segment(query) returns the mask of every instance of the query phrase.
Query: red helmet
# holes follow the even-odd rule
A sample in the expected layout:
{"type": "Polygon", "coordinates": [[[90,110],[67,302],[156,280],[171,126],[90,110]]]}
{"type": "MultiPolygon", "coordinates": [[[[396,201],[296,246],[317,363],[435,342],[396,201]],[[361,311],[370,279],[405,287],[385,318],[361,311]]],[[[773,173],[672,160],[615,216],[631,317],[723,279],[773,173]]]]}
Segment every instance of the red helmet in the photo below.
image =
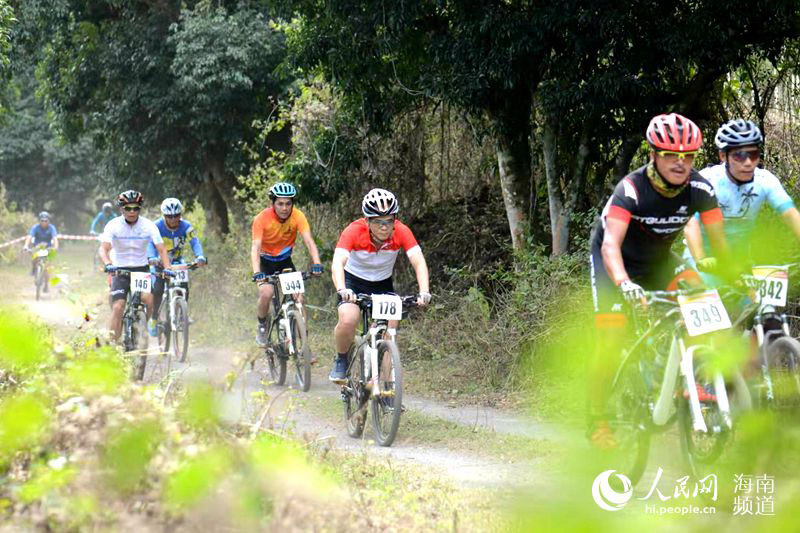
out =
{"type": "Polygon", "coordinates": [[[650,122],[646,134],[647,141],[656,149],[680,152],[696,151],[702,146],[702,135],[697,125],[687,118],[675,113],[657,115],[650,122]]]}

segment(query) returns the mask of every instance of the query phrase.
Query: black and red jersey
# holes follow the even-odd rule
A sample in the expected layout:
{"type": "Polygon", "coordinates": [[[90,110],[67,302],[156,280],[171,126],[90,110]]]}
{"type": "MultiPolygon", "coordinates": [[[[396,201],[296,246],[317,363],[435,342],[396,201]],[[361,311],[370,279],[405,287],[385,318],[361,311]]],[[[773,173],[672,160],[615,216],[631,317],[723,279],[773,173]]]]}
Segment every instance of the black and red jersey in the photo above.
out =
{"type": "Polygon", "coordinates": [[[601,247],[603,240],[606,220],[613,217],[630,223],[621,248],[625,269],[632,278],[639,278],[660,267],[668,258],[672,244],[691,216],[698,212],[704,224],[722,221],[722,214],[718,206],[714,190],[710,183],[693,168],[690,173],[689,183],[679,194],[672,198],[664,197],[655,190],[649,180],[644,166],[628,174],[617,184],[611,197],[606,204],[595,225],[592,247],[601,247]]]}

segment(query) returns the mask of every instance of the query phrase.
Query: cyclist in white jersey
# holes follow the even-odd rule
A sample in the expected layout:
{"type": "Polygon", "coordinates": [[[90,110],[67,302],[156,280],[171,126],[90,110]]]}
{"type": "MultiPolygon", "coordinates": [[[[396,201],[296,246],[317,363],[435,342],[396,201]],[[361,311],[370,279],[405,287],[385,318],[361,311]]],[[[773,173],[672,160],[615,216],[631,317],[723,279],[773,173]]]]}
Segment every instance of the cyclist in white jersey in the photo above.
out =
{"type": "MultiPolygon", "coordinates": [[[[139,215],[143,202],[143,195],[137,191],[129,190],[120,194],[117,200],[122,216],[115,218],[108,222],[100,238],[101,244],[99,253],[106,272],[111,273],[119,267],[136,272],[149,272],[147,248],[150,241],[154,244],[165,270],[171,269],[171,264],[159,230],[153,222],[139,215]]],[[[130,288],[130,276],[115,276],[111,283],[112,312],[110,322],[110,328],[113,332],[115,341],[120,337],[121,325],[127,294],[130,288]]],[[[142,293],[142,301],[145,305],[148,319],[153,314],[152,293],[142,293]]]]}
{"type": "MultiPolygon", "coordinates": [[[[719,151],[720,164],[701,170],[700,174],[710,182],[715,191],[723,216],[725,234],[734,257],[746,258],[750,256],[749,247],[759,212],[766,201],[800,240],[800,213],[776,176],[766,169],[758,168],[761,156],[760,148],[763,143],[763,136],[756,124],[749,120],[735,119],[722,125],[716,133],[715,143],[719,151]]],[[[686,225],[685,232],[688,247],[683,256],[690,262],[694,260],[703,270],[713,270],[714,260],[708,256],[709,249],[698,220],[694,218],[686,225]]]]}

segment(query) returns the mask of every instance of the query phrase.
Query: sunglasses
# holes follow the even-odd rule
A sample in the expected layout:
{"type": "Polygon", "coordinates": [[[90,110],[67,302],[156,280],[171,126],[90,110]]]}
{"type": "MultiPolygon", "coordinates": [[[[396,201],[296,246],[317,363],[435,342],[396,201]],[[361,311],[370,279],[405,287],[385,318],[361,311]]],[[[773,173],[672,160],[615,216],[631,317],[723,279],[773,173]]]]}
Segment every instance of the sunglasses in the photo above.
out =
{"type": "Polygon", "coordinates": [[[371,219],[370,218],[369,223],[380,226],[382,228],[390,228],[394,226],[395,224],[395,219],[389,220],[371,219]]]}
{"type": "Polygon", "coordinates": [[[760,152],[757,150],[740,150],[738,151],[730,152],[730,156],[736,161],[742,163],[749,159],[755,162],[760,159],[760,152]]]}
{"type": "Polygon", "coordinates": [[[688,159],[691,160],[695,158],[699,152],[698,150],[692,151],[680,152],[670,151],[665,151],[657,151],[656,154],[661,157],[668,161],[672,161],[688,159]]]}
{"type": "Polygon", "coordinates": [[[175,219],[180,218],[181,215],[164,215],[164,218],[171,219],[175,219]]]}
{"type": "Polygon", "coordinates": [[[141,207],[136,205],[130,206],[132,205],[127,205],[122,208],[127,212],[139,212],[141,209],[141,207]]]}

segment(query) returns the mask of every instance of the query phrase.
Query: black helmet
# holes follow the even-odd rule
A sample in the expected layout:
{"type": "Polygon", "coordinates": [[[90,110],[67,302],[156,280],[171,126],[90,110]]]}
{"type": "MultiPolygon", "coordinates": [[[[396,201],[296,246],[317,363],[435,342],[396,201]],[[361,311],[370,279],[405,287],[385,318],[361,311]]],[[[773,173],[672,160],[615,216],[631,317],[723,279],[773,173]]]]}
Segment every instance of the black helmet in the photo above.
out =
{"type": "Polygon", "coordinates": [[[738,119],[734,119],[722,125],[718,130],[715,136],[715,143],[718,149],[722,151],[742,146],[753,145],[759,145],[763,143],[763,136],[760,130],[756,124],[750,120],[738,119]]]}
{"type": "Polygon", "coordinates": [[[140,192],[133,190],[127,190],[119,195],[117,199],[118,206],[122,206],[132,204],[138,204],[139,206],[143,205],[143,196],[140,192]]]}

